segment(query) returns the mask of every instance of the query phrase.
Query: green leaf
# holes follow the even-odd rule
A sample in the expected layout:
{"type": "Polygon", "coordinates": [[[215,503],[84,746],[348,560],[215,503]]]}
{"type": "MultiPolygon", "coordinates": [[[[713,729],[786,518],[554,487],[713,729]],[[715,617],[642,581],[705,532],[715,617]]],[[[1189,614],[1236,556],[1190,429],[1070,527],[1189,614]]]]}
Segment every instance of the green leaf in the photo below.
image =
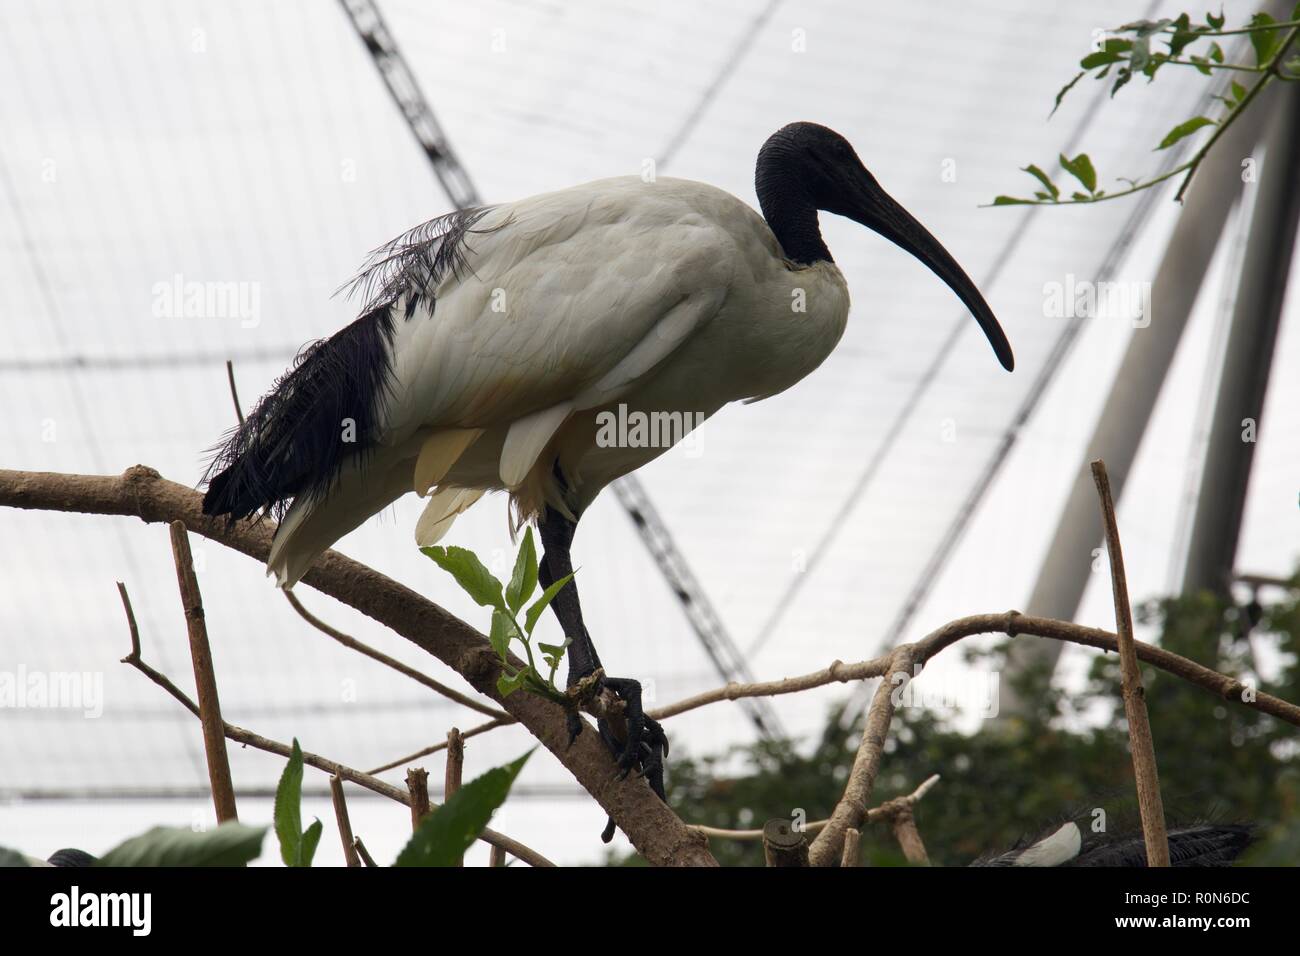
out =
{"type": "Polygon", "coordinates": [[[17,851],[4,847],[0,847],[0,868],[25,868],[30,866],[30,865],[25,855],[17,851]]]}
{"type": "Polygon", "coordinates": [[[1180,124],[1172,129],[1163,139],[1156,150],[1166,149],[1197,130],[1209,125],[1215,125],[1214,121],[1204,117],[1195,117],[1180,124]]]}
{"type": "Polygon", "coordinates": [[[505,609],[501,582],[487,569],[473,552],[453,545],[448,547],[434,546],[421,548],[422,552],[454,577],[466,593],[481,606],[505,609]]]}
{"type": "Polygon", "coordinates": [[[491,645],[503,662],[507,659],[509,644],[514,632],[513,618],[499,609],[493,609],[489,639],[491,645]]]}
{"type": "Polygon", "coordinates": [[[527,634],[531,635],[538,619],[544,610],[551,602],[561,589],[573,579],[574,574],[570,573],[563,578],[552,583],[543,593],[527,610],[525,616],[525,630],[527,634]]]}
{"type": "Polygon", "coordinates": [[[1222,28],[1226,19],[1221,10],[1220,15],[1217,16],[1207,13],[1206,20],[1207,24],[1214,30],[1218,30],[1222,28]]]}
{"type": "Polygon", "coordinates": [[[1053,183],[1043,170],[1034,164],[1031,164],[1021,169],[1036,178],[1046,189],[1052,199],[1059,198],[1059,190],[1053,183]]]}
{"type": "Polygon", "coordinates": [[[514,781],[533,751],[529,751],[509,765],[493,769],[466,784],[423,820],[395,862],[396,867],[426,866],[433,867],[452,867],[458,865],[464,853],[487,827],[492,815],[504,802],[514,781]]]}
{"type": "Polygon", "coordinates": [[[538,563],[532,535],[532,528],[528,527],[525,534],[505,596],[506,602],[512,614],[516,614],[522,605],[533,595],[538,579],[538,563]]]}
{"type": "Polygon", "coordinates": [[[1209,59],[1217,63],[1223,63],[1224,59],[1224,54],[1220,45],[1216,42],[1211,44],[1209,52],[1209,59]]]}
{"type": "Polygon", "coordinates": [[[1062,101],[1065,96],[1078,82],[1086,73],[1081,71],[1071,80],[1059,90],[1055,98],[1054,106],[1049,116],[1053,115],[1060,106],[1062,101]]]}
{"type": "Polygon", "coordinates": [[[302,750],[294,737],[290,759],[281,776],[276,792],[273,815],[276,833],[279,841],[281,858],[287,867],[301,866],[302,838],[300,804],[303,775],[303,763],[302,750]]]}
{"type": "Polygon", "coordinates": [[[1232,81],[1231,85],[1232,97],[1235,104],[1240,104],[1245,97],[1247,92],[1243,85],[1236,81],[1232,81]]]}
{"type": "Polygon", "coordinates": [[[1099,50],[1086,56],[1080,60],[1079,66],[1086,71],[1109,64],[1121,61],[1123,57],[1119,52],[1108,50],[1099,50]]]}
{"type": "Polygon", "coordinates": [[[302,837],[302,867],[310,867],[320,840],[323,828],[322,822],[317,818],[313,823],[304,833],[302,837]]]}
{"type": "Polygon", "coordinates": [[[1079,181],[1090,193],[1095,191],[1096,185],[1096,173],[1089,156],[1085,153],[1081,153],[1072,159],[1067,158],[1063,153],[1059,157],[1059,161],[1062,167],[1079,181]]]}
{"type": "MultiPolygon", "coordinates": [[[[1276,30],[1261,29],[1248,34],[1256,55],[1256,65],[1263,66],[1268,63],[1282,39],[1280,31],[1276,30]]],[[[1275,19],[1266,13],[1261,12],[1254,14],[1250,22],[1250,27],[1266,27],[1277,22],[1275,19]]]]}
{"type": "Polygon", "coordinates": [[[508,675],[504,673],[498,677],[496,686],[499,694],[504,698],[509,696],[521,688],[526,680],[527,675],[527,671],[521,671],[508,675]]]}
{"type": "Polygon", "coordinates": [[[240,866],[258,858],[267,827],[251,827],[235,821],[227,821],[213,830],[196,832],[188,828],[155,827],[141,835],[127,840],[104,855],[95,865],[103,867],[240,866]]]}
{"type": "Polygon", "coordinates": [[[1169,59],[1167,55],[1163,53],[1154,53],[1144,67],[1142,72],[1149,80],[1153,80],[1158,69],[1169,59]]]}
{"type": "Polygon", "coordinates": [[[1004,195],[999,195],[994,198],[992,205],[995,206],[1019,205],[1026,204],[1033,204],[1033,201],[1021,198],[1017,198],[1004,195]]]}
{"type": "Polygon", "coordinates": [[[1178,31],[1168,40],[1168,52],[1170,57],[1178,57],[1186,47],[1199,38],[1197,33],[1189,31],[1178,31]]]}
{"type": "Polygon", "coordinates": [[[554,645],[539,642],[538,647],[542,653],[544,659],[553,672],[556,670],[563,659],[565,652],[571,641],[567,637],[562,644],[554,645]]]}

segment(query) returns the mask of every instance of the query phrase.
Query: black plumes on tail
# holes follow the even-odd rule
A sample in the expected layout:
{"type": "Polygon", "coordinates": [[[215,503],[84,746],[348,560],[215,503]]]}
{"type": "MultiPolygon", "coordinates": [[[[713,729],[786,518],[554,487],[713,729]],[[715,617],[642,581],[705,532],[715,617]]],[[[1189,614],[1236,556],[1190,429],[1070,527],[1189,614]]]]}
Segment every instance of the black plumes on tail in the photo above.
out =
{"type": "MultiPolygon", "coordinates": [[[[1171,827],[1167,832],[1171,867],[1230,867],[1253,842],[1254,825],[1201,822],[1171,827]]],[[[1080,828],[1081,844],[1079,852],[1071,858],[1055,865],[1065,867],[1145,867],[1147,855],[1142,833],[1129,830],[1118,833],[1093,833],[1086,820],[1080,828]]],[[[1033,840],[1023,839],[1005,853],[983,856],[969,865],[978,867],[1014,867],[1020,857],[1048,835],[1033,840]]]]}
{"type": "Polygon", "coordinates": [[[468,267],[468,258],[473,251],[469,244],[470,236],[491,234],[509,224],[509,220],[490,228],[476,228],[477,223],[495,207],[482,206],[457,210],[425,222],[372,251],[360,272],[339,290],[350,297],[359,296],[366,312],[402,301],[405,315],[409,319],[418,304],[424,299],[433,300],[435,288],[448,276],[459,278],[468,267]]]}
{"type": "Polygon", "coordinates": [[[376,423],[388,397],[394,327],[391,308],[373,309],[331,337],[304,347],[292,368],[256,406],[243,425],[232,431],[217,449],[205,475],[204,514],[230,516],[232,520],[245,518],[263,509],[281,519],[290,499],[300,495],[323,495],[337,477],[340,467],[351,455],[362,454],[374,443],[376,423]]]}
{"type": "Polygon", "coordinates": [[[458,278],[468,264],[470,236],[493,233],[509,222],[490,228],[475,228],[492,207],[477,207],[450,213],[426,222],[373,251],[359,274],[341,290],[363,298],[363,316],[333,336],[304,348],[293,367],[260,402],[241,427],[230,433],[211,461],[205,477],[204,513],[242,519],[264,509],[281,519],[291,499],[301,495],[323,496],[337,478],[340,466],[352,455],[363,454],[375,443],[375,425],[387,399],[395,312],[410,320],[420,304],[433,313],[436,287],[447,277],[458,278]]]}
{"type": "MultiPolygon", "coordinates": [[[[1201,824],[1170,829],[1168,835],[1171,867],[1230,867],[1252,842],[1253,827],[1248,825],[1226,824],[1201,824]]],[[[1140,833],[1114,839],[1084,840],[1083,850],[1076,859],[1063,865],[1079,867],[1146,867],[1146,855],[1145,841],[1140,833]]]]}

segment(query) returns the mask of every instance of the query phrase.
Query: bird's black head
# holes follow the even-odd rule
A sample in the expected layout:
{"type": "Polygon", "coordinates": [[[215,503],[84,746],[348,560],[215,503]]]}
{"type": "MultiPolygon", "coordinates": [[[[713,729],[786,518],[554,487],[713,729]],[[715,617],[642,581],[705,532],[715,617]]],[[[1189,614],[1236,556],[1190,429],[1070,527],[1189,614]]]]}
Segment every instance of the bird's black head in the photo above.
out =
{"type": "Polygon", "coordinates": [[[829,128],[808,121],[787,125],[769,137],[760,150],[756,167],[756,190],[764,215],[788,258],[802,264],[831,259],[817,225],[817,210],[834,213],[861,223],[917,257],[949,286],[967,306],[987,336],[1001,364],[1010,371],[1014,366],[1012,351],[1001,326],[973,282],[938,241],[918,221],[882,189],[845,138],[829,128]]]}

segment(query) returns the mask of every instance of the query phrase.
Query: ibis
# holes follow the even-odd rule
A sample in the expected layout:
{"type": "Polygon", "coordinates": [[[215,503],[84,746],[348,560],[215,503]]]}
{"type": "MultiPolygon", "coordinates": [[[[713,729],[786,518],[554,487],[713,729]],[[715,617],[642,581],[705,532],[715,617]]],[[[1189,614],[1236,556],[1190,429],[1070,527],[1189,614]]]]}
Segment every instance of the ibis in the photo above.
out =
{"type": "MultiPolygon", "coordinates": [[[[1014,367],[1008,338],[973,282],[937,240],[875,181],[845,138],[825,126],[798,121],[769,136],[758,154],[755,181],[761,215],[740,199],[708,184],[680,179],[609,178],[513,202],[458,211],[429,221],[375,251],[351,285],[364,302],[352,324],[303,350],[293,366],[218,449],[205,477],[204,513],[236,520],[262,513],[280,518],[267,566],[280,587],[291,588],[334,542],[408,492],[428,498],[414,531],[419,545],[432,545],[487,491],[508,493],[514,530],[533,521],[544,546],[539,576],[544,586],[571,573],[570,547],[580,518],[605,486],[662,454],[669,444],[600,440],[601,414],[681,414],[698,423],[731,402],[764,400],[793,386],[824,362],[845,330],[850,304],[848,286],[821,237],[818,211],[851,218],[908,251],[951,287],[981,327],[1003,367],[1014,367]]],[[[600,727],[624,774],[637,769],[661,797],[667,741],[659,725],[643,713],[638,682],[606,676],[582,616],[577,585],[570,582],[551,604],[570,644],[568,686],[588,677],[625,701],[626,730],[616,740],[600,727]]],[[[571,740],[583,724],[571,717],[571,740]]]]}

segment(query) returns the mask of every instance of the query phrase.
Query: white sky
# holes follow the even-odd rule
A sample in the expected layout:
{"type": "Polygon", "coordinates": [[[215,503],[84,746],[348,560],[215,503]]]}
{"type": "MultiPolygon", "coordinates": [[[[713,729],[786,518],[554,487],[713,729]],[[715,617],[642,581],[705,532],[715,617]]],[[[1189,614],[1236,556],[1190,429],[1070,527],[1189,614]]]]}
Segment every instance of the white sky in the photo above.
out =
{"type": "MultiPolygon", "coordinates": [[[[449,3],[385,0],[383,12],[482,195],[496,201],[640,169],[657,156],[660,173],[709,181],[752,203],[753,157],[766,135],[793,119],[816,119],[845,133],[885,188],[926,223],[980,284],[1017,350],[1017,372],[1006,376],[958,301],[918,263],[854,224],[824,216],[824,233],[855,299],[847,334],[832,359],[802,384],[769,402],[726,410],[702,429],[700,453],[670,452],[640,475],[737,643],[749,648],[803,560],[816,563],[774,637],[750,663],[766,679],[864,657],[962,615],[1023,605],[1132,327],[1113,318],[1089,321],[907,634],[886,630],[1065,326],[1043,312],[1043,285],[1066,278],[1149,281],[1177,208],[1163,195],[1116,277],[1097,274],[1136,206],[1126,201],[1064,211],[977,208],[999,192],[1026,193],[1033,182],[1016,167],[1086,148],[1107,184],[1157,168],[1151,146],[1196,108],[1200,77],[1166,73],[1094,109],[1103,87],[1085,80],[1048,123],[1051,100],[1098,29],[1146,14],[1138,0],[1069,7],[1003,0],[963,3],[449,3]],[[815,548],[900,417],[896,436],[824,554],[815,548]],[[954,327],[962,331],[931,385],[917,387],[954,327]]],[[[0,241],[4,331],[0,355],[3,467],[113,473],[143,461],[179,482],[197,482],[206,450],[233,421],[223,362],[233,356],[245,405],[267,388],[299,346],[346,323],[351,306],[330,296],[373,246],[449,207],[339,6],[330,0],[7,3],[0,15],[0,241]],[[251,283],[259,320],[156,316],[155,285],[184,280],[251,283]]],[[[197,723],[119,659],[128,640],[113,581],[129,583],[150,660],[189,688],[189,664],[165,528],[119,519],[0,511],[0,669],[102,673],[103,717],[50,710],[6,713],[0,737],[1,796],[52,790],[150,791],[198,787],[205,781],[197,723]]],[[[227,719],[364,768],[478,723],[475,716],[336,646],[301,623],[251,561],[194,541],[227,719]]],[[[574,551],[589,625],[610,671],[644,679],[662,703],[716,685],[715,674],[612,494],[603,496],[585,519],[574,551]]],[[[1225,299],[1220,260],[1211,272],[1119,508],[1133,598],[1156,596],[1178,579],[1175,550],[1198,446],[1204,372],[1218,345],[1225,299]]],[[[1296,560],[1297,389],[1300,325],[1291,296],[1261,430],[1239,567],[1284,576],[1296,560]]],[[[154,802],[0,803],[0,842],[43,854],[67,844],[99,852],[149,821],[206,819],[211,806],[189,798],[154,802]]],[[[496,825],[561,860],[595,860],[603,816],[547,754],[537,755],[496,825]]],[[[342,541],[341,549],[410,585],[481,628],[487,621],[411,543],[419,502],[411,497],[342,541]]],[[[702,754],[753,737],[740,709],[720,705],[670,722],[674,750],[702,754]]],[[[333,623],[460,687],[459,678],[347,609],[306,589],[302,600],[333,623]]],[[[509,548],[503,499],[494,497],[461,519],[450,540],[504,564],[509,548]]],[[[784,724],[801,735],[819,728],[839,689],[776,702],[784,724]]],[[[520,730],[471,741],[468,773],[505,762],[529,746],[520,730]]],[[[397,852],[405,816],[361,798],[369,843],[397,852]]],[[[235,781],[245,787],[273,787],[281,761],[235,750],[235,781]]],[[[1105,626],[1112,620],[1104,582],[1091,583],[1078,619],[1105,626]]],[[[1087,663],[1083,652],[1066,654],[1066,675],[1087,663]]],[[[1255,5],[1227,3],[1236,19],[1255,5]]]]}

